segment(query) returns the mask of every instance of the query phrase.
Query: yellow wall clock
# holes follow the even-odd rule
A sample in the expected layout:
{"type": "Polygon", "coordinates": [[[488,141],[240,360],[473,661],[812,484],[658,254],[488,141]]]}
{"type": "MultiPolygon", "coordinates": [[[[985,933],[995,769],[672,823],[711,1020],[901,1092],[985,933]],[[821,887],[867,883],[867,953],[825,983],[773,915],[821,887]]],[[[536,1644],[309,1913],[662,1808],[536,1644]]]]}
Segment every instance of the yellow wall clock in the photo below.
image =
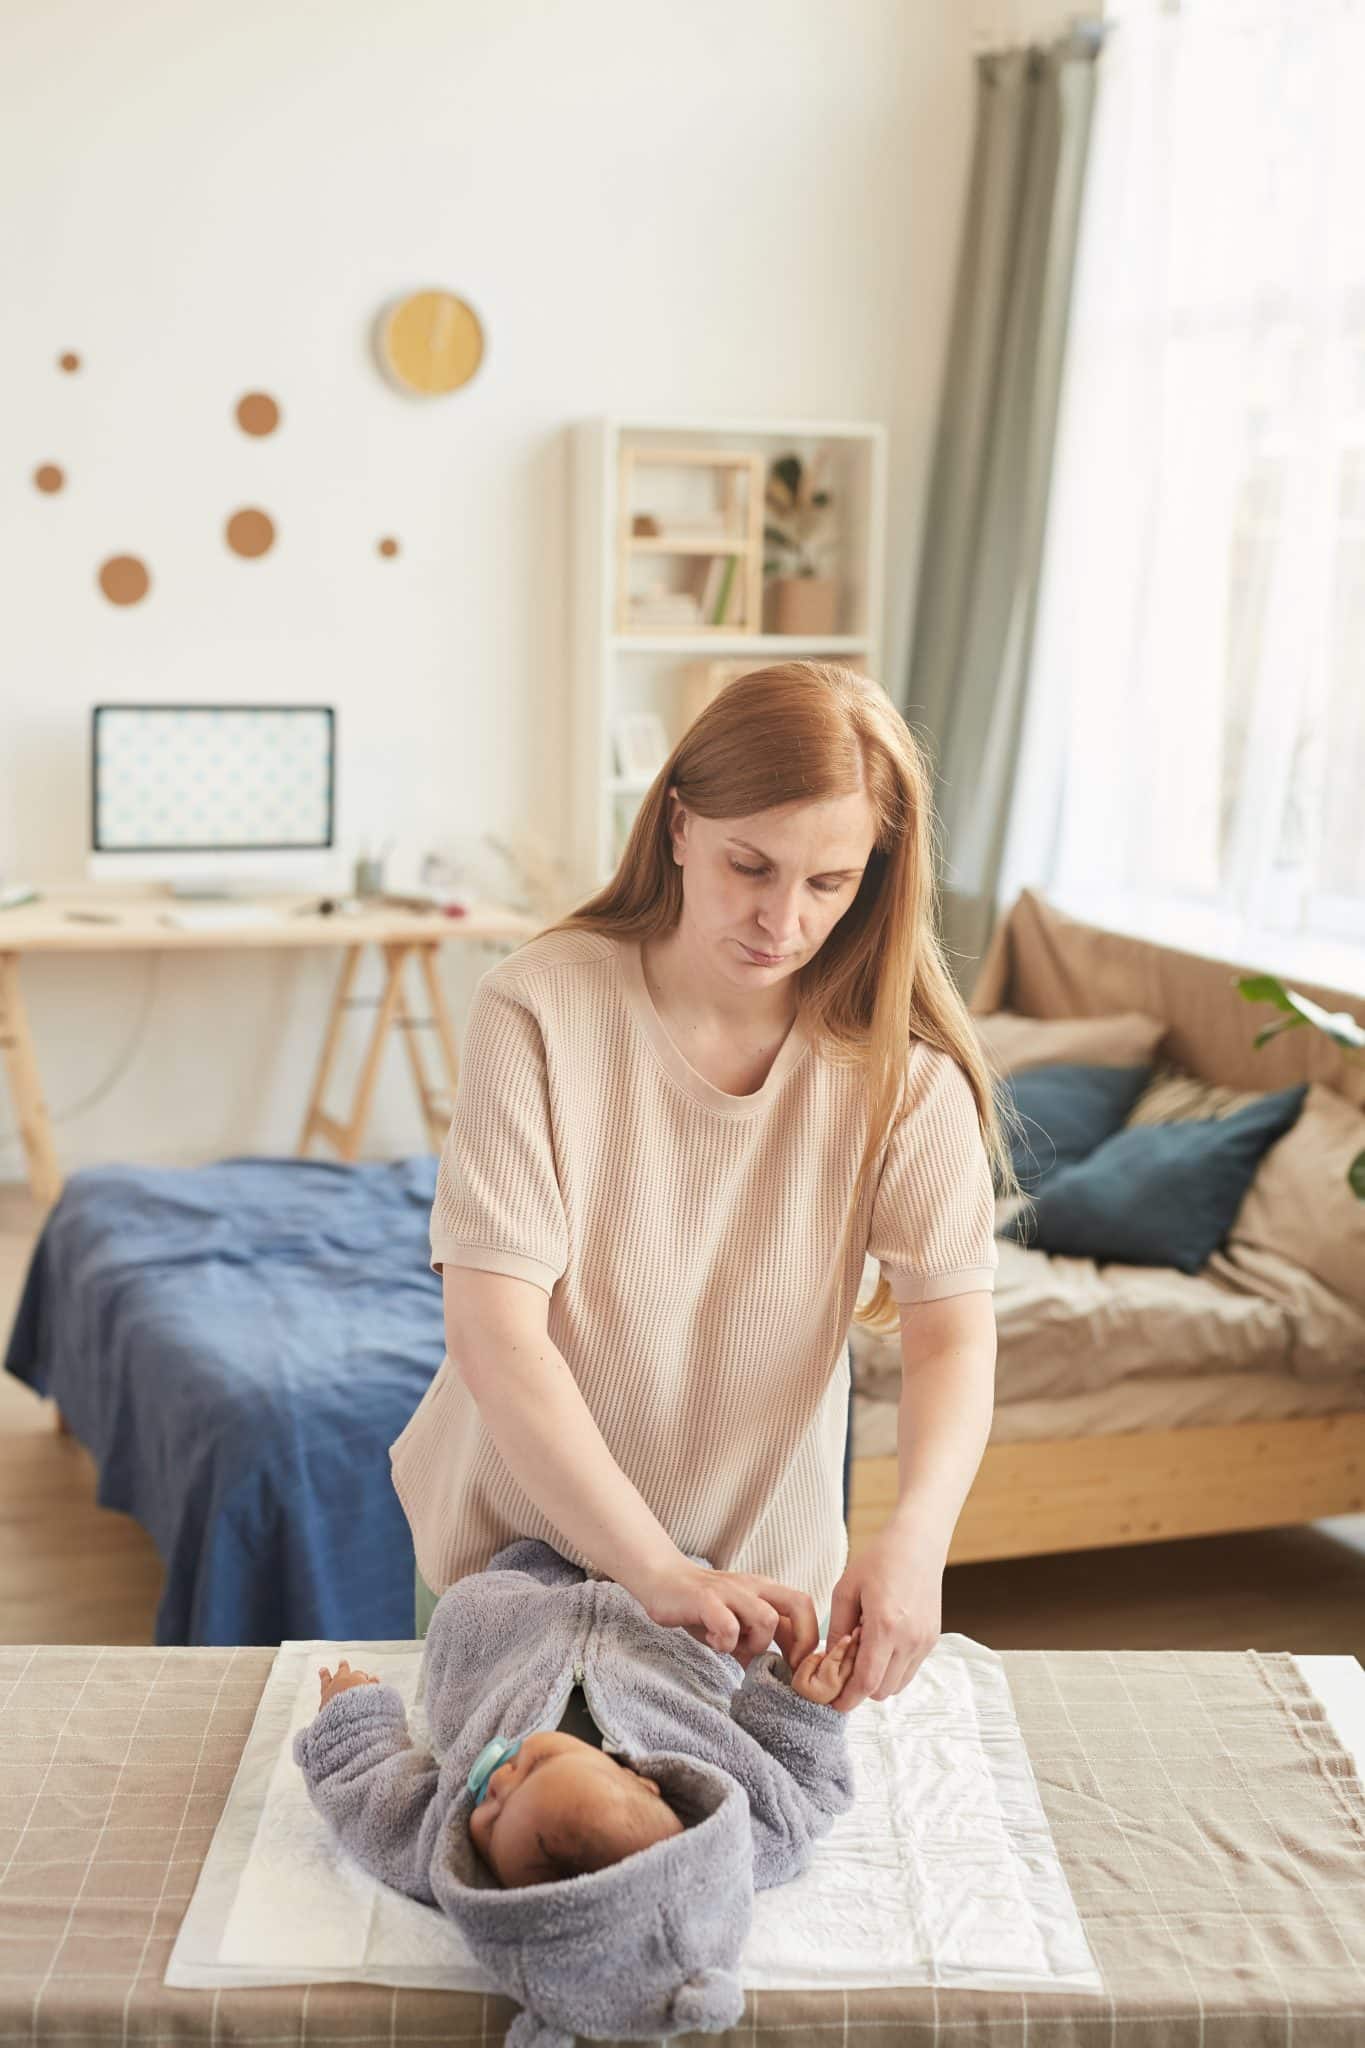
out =
{"type": "Polygon", "coordinates": [[[477,316],[465,300],[442,290],[426,290],[407,296],[391,309],[382,320],[379,337],[379,353],[384,366],[404,390],[422,395],[434,395],[454,390],[468,381],[478,368],[485,348],[482,328],[477,316]]]}

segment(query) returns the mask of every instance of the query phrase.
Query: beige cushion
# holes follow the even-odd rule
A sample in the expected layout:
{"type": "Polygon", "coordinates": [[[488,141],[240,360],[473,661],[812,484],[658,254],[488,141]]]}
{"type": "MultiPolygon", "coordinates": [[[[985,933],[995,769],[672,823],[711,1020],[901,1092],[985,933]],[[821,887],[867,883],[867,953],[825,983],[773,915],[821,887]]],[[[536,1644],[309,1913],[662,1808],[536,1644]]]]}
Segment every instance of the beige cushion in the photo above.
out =
{"type": "Polygon", "coordinates": [[[1163,1062],[1135,1103],[1125,1122],[1129,1125],[1160,1125],[1193,1120],[1218,1120],[1260,1101],[1268,1091],[1245,1091],[1204,1080],[1163,1062]]]}
{"type": "Polygon", "coordinates": [[[1034,1018],[1003,1010],[971,1018],[993,1070],[1003,1075],[1052,1064],[1081,1064],[1116,1067],[1137,1066],[1152,1062],[1167,1027],[1161,1020],[1135,1012],[1100,1017],[1034,1018]]]}
{"type": "Polygon", "coordinates": [[[1365,1310],[1365,1203],[1355,1197],[1345,1175],[1351,1162],[1365,1147],[1365,1114],[1330,1089],[1312,1083],[1296,1124],[1265,1154],[1228,1237],[1227,1250],[1235,1260],[1239,1244],[1256,1250],[1274,1250],[1306,1270],[1344,1299],[1365,1310]]]}

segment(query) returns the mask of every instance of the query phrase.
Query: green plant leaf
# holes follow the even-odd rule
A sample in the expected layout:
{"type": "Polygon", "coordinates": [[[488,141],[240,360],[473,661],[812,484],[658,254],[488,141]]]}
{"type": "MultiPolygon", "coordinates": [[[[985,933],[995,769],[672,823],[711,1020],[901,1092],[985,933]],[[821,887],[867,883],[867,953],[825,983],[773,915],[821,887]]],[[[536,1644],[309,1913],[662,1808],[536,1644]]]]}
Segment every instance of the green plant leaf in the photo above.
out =
{"type": "Polygon", "coordinates": [[[1238,977],[1237,988],[1246,1000],[1269,1002],[1288,1014],[1284,1020],[1267,1028],[1257,1036],[1255,1043],[1258,1047],[1280,1030],[1293,1028],[1298,1023],[1308,1023],[1341,1046],[1354,1049],[1365,1049],[1365,1029],[1347,1012],[1332,1013],[1299,992],[1287,989],[1279,978],[1272,975],[1238,977]]]}
{"type": "Polygon", "coordinates": [[[1351,1163],[1347,1174],[1348,1181],[1356,1197],[1365,1202],[1365,1151],[1361,1151],[1351,1163]]]}
{"type": "Polygon", "coordinates": [[[1296,1009],[1309,1023],[1343,1047],[1365,1049],[1365,1028],[1348,1012],[1331,1013],[1302,994],[1290,991],[1290,1000],[1296,1009]]]}
{"type": "Polygon", "coordinates": [[[798,495],[802,473],[802,464],[798,455],[791,454],[776,459],[771,466],[771,473],[790,490],[794,499],[798,495]]]}
{"type": "Polygon", "coordinates": [[[1274,975],[1264,975],[1238,977],[1236,983],[1241,996],[1250,1001],[1269,1001],[1285,1011],[1293,1007],[1282,982],[1274,975]]]}
{"type": "Polygon", "coordinates": [[[1307,1020],[1299,1014],[1292,1014],[1276,1020],[1258,1032],[1253,1042],[1254,1049],[1259,1049],[1271,1039],[1286,1031],[1305,1026],[1307,1020]]]}

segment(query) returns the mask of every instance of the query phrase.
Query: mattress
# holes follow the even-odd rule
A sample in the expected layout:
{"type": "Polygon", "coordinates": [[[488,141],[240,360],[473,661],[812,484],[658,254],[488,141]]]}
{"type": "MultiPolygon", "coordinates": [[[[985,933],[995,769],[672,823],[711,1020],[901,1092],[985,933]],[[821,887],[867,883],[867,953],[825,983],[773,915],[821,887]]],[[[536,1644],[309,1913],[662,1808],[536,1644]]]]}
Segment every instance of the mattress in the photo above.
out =
{"type": "MultiPolygon", "coordinates": [[[[1306,1271],[1268,1251],[1234,1262],[1217,1253],[1200,1274],[1046,1254],[1002,1239],[995,1296],[998,1348],[993,1443],[1315,1415],[1365,1407],[1365,1317],[1306,1271]]],[[[878,1335],[855,1323],[849,1336],[854,1385],[853,1455],[881,1455],[895,1451],[895,1410],[901,1383],[900,1332],[878,1335]]]]}

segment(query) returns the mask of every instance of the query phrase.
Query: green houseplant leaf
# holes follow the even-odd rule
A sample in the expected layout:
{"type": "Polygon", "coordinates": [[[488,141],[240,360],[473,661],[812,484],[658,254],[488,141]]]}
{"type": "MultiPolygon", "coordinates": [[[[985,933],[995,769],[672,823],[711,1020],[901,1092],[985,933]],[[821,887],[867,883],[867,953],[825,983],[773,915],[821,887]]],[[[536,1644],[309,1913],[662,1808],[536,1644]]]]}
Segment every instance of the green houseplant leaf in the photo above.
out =
{"type": "MultiPolygon", "coordinates": [[[[1283,1014],[1258,1032],[1253,1044],[1257,1050],[1281,1032],[1306,1025],[1318,1030],[1344,1049],[1349,1057],[1365,1050],[1365,1028],[1347,1012],[1329,1012],[1299,992],[1287,989],[1279,977],[1265,974],[1239,977],[1235,981],[1239,992],[1247,1001],[1272,1003],[1283,1014]]],[[[1361,1151],[1347,1168],[1347,1180],[1356,1198],[1365,1202],[1365,1151],[1361,1151]]]]}
{"type": "Polygon", "coordinates": [[[1365,1029],[1347,1012],[1331,1013],[1298,992],[1286,989],[1282,981],[1273,975],[1239,977],[1237,984],[1240,992],[1248,1001],[1268,1001],[1287,1014],[1264,1029],[1255,1040],[1257,1047],[1281,1031],[1306,1023],[1313,1026],[1342,1046],[1354,1050],[1365,1049],[1365,1029]]]}

